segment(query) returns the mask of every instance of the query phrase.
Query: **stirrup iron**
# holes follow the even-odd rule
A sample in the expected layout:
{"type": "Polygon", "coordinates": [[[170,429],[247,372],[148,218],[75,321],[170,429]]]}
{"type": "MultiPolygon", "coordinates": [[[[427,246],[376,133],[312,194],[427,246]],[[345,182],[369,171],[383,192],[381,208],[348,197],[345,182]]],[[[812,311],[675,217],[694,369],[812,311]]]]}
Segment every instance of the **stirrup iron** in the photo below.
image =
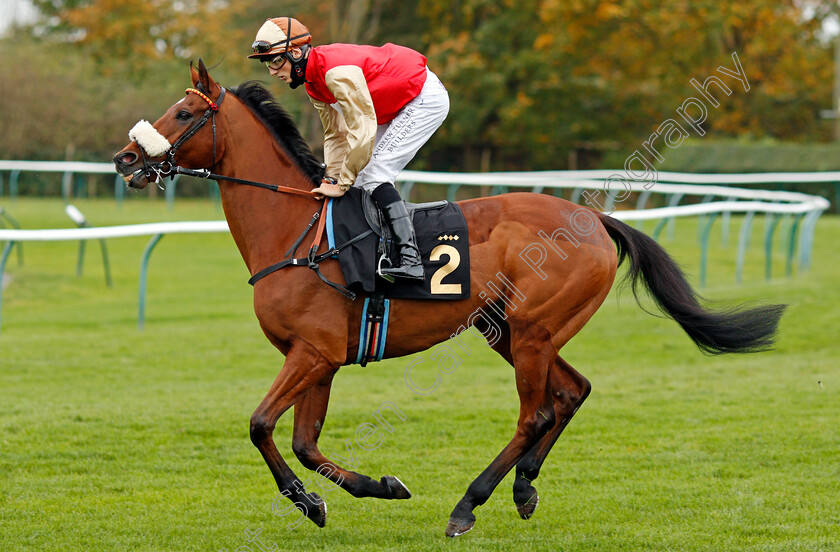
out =
{"type": "Polygon", "coordinates": [[[383,262],[387,262],[388,266],[385,268],[391,268],[392,266],[389,258],[383,253],[380,257],[378,262],[376,271],[377,275],[392,284],[396,280],[393,276],[382,273],[382,267],[383,262]]]}

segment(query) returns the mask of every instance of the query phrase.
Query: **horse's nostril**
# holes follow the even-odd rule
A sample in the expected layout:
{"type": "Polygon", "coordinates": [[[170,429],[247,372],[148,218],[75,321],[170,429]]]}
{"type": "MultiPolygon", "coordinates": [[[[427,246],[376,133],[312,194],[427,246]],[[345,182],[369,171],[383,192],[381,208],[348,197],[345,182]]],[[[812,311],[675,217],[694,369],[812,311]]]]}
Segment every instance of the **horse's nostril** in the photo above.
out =
{"type": "Polygon", "coordinates": [[[115,161],[119,164],[125,165],[129,165],[136,161],[138,157],[135,153],[129,152],[126,152],[115,155],[115,161]]]}

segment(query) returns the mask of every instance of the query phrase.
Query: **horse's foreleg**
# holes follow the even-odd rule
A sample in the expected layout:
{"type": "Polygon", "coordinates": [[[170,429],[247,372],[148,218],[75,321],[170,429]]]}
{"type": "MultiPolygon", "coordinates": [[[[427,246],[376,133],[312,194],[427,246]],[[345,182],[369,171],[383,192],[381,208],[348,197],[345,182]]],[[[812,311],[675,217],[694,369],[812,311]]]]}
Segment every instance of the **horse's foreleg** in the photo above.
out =
{"type": "Polygon", "coordinates": [[[516,465],[516,476],[513,487],[514,501],[521,517],[527,520],[533,515],[539,500],[538,493],[531,483],[537,478],[541,467],[551,449],[575,413],[585,400],[591,389],[590,382],[560,357],[556,357],[549,374],[549,384],[553,401],[556,422],[549,432],[538,441],[516,465]]]}
{"type": "Polygon", "coordinates": [[[332,377],[318,384],[305,393],[294,406],[294,430],[292,448],[303,466],[326,478],[355,497],[371,497],[387,499],[408,499],[412,495],[397,477],[385,476],[378,481],[367,476],[342,468],[324,456],[318,448],[317,441],[323,426],[328,404],[332,377]]]}
{"type": "Polygon", "coordinates": [[[331,377],[337,369],[310,345],[302,341],[294,344],[289,351],[282,369],[265,397],[253,414],[250,421],[250,436],[253,443],[258,448],[275,479],[281,493],[292,501],[296,507],[317,525],[323,528],[326,518],[326,505],[316,493],[307,493],[301,482],[285,462],[277,449],[272,436],[277,420],[287,410],[305,393],[319,382],[331,377]]]}
{"type": "Polygon", "coordinates": [[[445,534],[453,538],[470,530],[475,522],[474,508],[485,503],[501,480],[538,440],[555,425],[555,416],[551,397],[548,391],[548,373],[556,354],[547,331],[538,326],[525,323],[518,325],[511,320],[511,356],[514,364],[517,389],[520,401],[520,413],[516,432],[512,440],[493,461],[470,485],[466,493],[453,510],[445,534]]]}

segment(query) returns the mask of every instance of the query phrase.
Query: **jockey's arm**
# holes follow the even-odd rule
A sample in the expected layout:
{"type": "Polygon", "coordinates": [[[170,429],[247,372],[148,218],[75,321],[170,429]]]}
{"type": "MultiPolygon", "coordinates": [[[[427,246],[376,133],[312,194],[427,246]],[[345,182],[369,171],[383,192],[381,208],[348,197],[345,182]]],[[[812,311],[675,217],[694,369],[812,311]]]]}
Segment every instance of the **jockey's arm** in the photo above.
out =
{"type": "Polygon", "coordinates": [[[326,165],[325,175],[338,180],[339,175],[349,148],[347,140],[347,131],[343,116],[334,108],[330,104],[316,100],[310,97],[311,102],[317,110],[324,129],[324,161],[326,165]]]}
{"type": "MultiPolygon", "coordinates": [[[[346,129],[346,148],[337,178],[339,187],[346,188],[353,185],[359,172],[368,164],[371,158],[377,130],[377,120],[372,99],[361,68],[353,65],[332,67],[325,75],[325,82],[341,109],[346,129]]],[[[338,154],[338,151],[334,151],[329,155],[338,154]]],[[[325,151],[327,137],[325,134],[325,151]]]]}

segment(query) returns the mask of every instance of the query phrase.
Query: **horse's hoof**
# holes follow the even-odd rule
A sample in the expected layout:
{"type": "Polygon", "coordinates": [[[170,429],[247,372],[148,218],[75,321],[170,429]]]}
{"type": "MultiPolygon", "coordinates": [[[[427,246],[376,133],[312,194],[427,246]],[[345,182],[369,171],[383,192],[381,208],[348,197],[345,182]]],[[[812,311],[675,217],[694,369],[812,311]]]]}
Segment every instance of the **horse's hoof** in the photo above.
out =
{"type": "Polygon", "coordinates": [[[475,524],[475,518],[473,515],[471,519],[460,519],[452,517],[451,516],[445,532],[446,536],[452,538],[465,534],[473,528],[475,524]]]}
{"type": "Polygon", "coordinates": [[[534,513],[539,503],[539,497],[536,490],[531,497],[525,503],[521,504],[517,504],[517,509],[520,516],[523,520],[528,520],[534,513]]]}
{"type": "Polygon", "coordinates": [[[395,476],[383,476],[380,481],[384,485],[388,488],[390,494],[389,499],[407,499],[411,498],[411,493],[403,483],[395,476]]]}
{"type": "Polygon", "coordinates": [[[312,504],[307,510],[307,517],[320,528],[324,527],[326,522],[327,510],[326,502],[318,495],[314,493],[309,493],[307,496],[307,500],[312,504]]]}

